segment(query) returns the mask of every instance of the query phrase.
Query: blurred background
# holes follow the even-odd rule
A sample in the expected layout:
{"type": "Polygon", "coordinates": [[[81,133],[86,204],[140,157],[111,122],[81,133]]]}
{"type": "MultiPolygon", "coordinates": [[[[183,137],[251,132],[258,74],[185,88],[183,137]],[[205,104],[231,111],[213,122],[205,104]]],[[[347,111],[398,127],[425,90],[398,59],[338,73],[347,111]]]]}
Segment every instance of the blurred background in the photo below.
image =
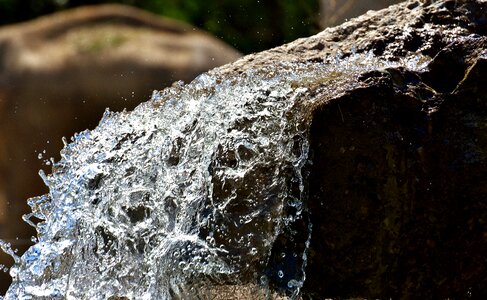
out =
{"type": "Polygon", "coordinates": [[[5,24],[28,20],[43,15],[83,5],[89,5],[107,3],[118,3],[132,6],[152,12],[156,14],[183,21],[205,30],[220,38],[243,53],[249,53],[264,50],[293,40],[299,37],[308,36],[318,32],[320,27],[319,8],[319,0],[226,0],[122,0],[116,1],[94,0],[0,0],[0,23],[5,24]]]}
{"type": "MultiPolygon", "coordinates": [[[[370,9],[379,9],[400,1],[394,0],[179,0],[127,0],[113,1],[91,0],[0,0],[0,239],[9,242],[21,254],[32,244],[31,238],[36,232],[22,220],[22,215],[31,211],[26,202],[29,197],[45,194],[47,190],[38,174],[41,168],[48,174],[53,160],[59,160],[59,151],[63,146],[62,137],[70,138],[76,132],[94,128],[106,108],[115,111],[134,108],[138,103],[148,100],[154,89],[161,89],[177,80],[188,82],[202,72],[238,59],[241,55],[265,50],[297,39],[315,34],[327,27],[337,25],[370,9]]],[[[4,293],[10,282],[9,274],[0,271],[0,296],[4,293]]],[[[13,259],[0,252],[0,265],[11,266],[13,259]]]]}

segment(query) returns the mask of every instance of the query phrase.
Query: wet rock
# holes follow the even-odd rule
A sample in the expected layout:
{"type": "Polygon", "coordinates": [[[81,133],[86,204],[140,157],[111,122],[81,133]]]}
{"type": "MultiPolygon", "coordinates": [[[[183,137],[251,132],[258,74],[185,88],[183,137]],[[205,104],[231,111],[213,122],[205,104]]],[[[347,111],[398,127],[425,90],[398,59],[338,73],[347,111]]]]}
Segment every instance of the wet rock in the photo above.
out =
{"type": "MultiPolygon", "coordinates": [[[[309,199],[307,203],[313,227],[303,294],[314,298],[351,298],[355,297],[404,299],[413,298],[485,298],[487,289],[487,152],[486,127],[487,121],[486,58],[487,3],[483,1],[411,1],[377,12],[371,12],[335,28],[330,28],[317,35],[259,54],[246,57],[235,64],[223,67],[227,73],[278,60],[325,62],[368,51],[392,61],[399,61],[413,54],[422,54],[422,59],[431,60],[423,71],[411,72],[402,67],[362,74],[358,79],[361,85],[331,94],[323,87],[316,87],[314,96],[325,100],[312,111],[310,136],[309,199]]],[[[274,251],[280,251],[288,246],[284,243],[274,251]]]]}
{"type": "MultiPolygon", "coordinates": [[[[133,108],[140,102],[149,99],[153,90],[168,85],[177,80],[189,81],[206,70],[235,60],[240,56],[237,51],[215,38],[186,24],[162,18],[130,7],[118,5],[105,5],[80,8],[48,16],[32,21],[0,28],[0,237],[8,240],[17,247],[24,250],[30,243],[30,237],[35,234],[21,219],[22,214],[29,212],[24,200],[30,197],[43,193],[46,189],[36,170],[50,168],[44,164],[52,157],[58,159],[62,136],[70,137],[75,132],[95,127],[107,106],[116,111],[133,108]]],[[[7,282],[2,271],[0,282],[7,282]]]]}

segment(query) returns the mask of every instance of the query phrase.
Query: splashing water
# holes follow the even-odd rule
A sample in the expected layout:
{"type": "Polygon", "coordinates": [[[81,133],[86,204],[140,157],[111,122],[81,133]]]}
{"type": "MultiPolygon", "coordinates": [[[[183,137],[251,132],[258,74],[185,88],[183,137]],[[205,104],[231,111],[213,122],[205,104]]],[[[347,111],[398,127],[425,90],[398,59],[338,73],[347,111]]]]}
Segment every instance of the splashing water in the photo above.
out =
{"type": "Polygon", "coordinates": [[[203,298],[211,285],[256,283],[267,284],[269,260],[295,265],[277,270],[273,276],[288,283],[285,288],[292,299],[297,297],[305,279],[306,252],[311,236],[311,225],[305,226],[307,232],[295,232],[293,223],[307,222],[305,213],[306,181],[303,169],[308,160],[309,105],[318,100],[310,96],[308,87],[319,78],[324,86],[329,85],[331,94],[352,76],[392,65],[370,56],[356,55],[334,64],[285,64],[246,72],[230,80],[205,73],[188,85],[177,83],[171,88],[153,94],[152,100],[142,104],[132,112],[114,113],[107,111],[96,129],[77,134],[61,153],[62,159],[54,165],[51,175],[40,174],[50,190],[49,194],[28,200],[33,212],[23,218],[38,231],[37,243],[19,258],[13,253],[8,245],[0,243],[3,250],[15,256],[16,260],[10,271],[13,281],[4,299],[144,299],[203,298]],[[290,252],[271,256],[271,249],[278,236],[285,233],[289,236],[298,235],[306,237],[290,252]]]}

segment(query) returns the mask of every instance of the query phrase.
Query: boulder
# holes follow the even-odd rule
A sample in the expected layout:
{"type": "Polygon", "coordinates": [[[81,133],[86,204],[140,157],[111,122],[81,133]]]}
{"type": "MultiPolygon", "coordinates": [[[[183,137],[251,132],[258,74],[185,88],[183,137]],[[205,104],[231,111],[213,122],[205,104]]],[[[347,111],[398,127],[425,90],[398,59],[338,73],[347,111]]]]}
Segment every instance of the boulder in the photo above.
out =
{"type": "Polygon", "coordinates": [[[33,212],[50,226],[39,226],[41,241],[18,260],[7,299],[34,293],[57,294],[51,285],[81,296],[98,296],[94,281],[108,287],[102,291],[117,300],[148,291],[143,285],[158,282],[153,294],[203,298],[215,291],[222,298],[236,296],[245,299],[273,296],[310,299],[341,298],[464,298],[483,299],[487,297],[487,142],[486,135],[487,113],[485,79],[487,52],[486,1],[422,1],[414,0],[367,14],[308,38],[244,58],[211,71],[186,86],[179,85],[156,94],[152,100],[129,113],[106,115],[95,130],[80,135],[63,150],[63,159],[56,164],[52,174],[45,178],[51,189],[49,195],[31,200],[33,212]]]}
{"type": "MultiPolygon", "coordinates": [[[[31,244],[30,239],[36,233],[20,219],[29,210],[25,200],[29,197],[44,193],[46,188],[36,172],[47,165],[51,156],[57,159],[62,146],[61,137],[70,137],[75,132],[95,127],[107,106],[112,110],[132,109],[141,101],[149,99],[154,89],[169,85],[176,80],[189,81],[206,70],[235,60],[241,55],[234,49],[206,33],[191,26],[126,6],[112,4],[79,8],[0,28],[0,237],[22,249],[31,244]]],[[[0,282],[4,284],[6,274],[0,272],[0,282]]],[[[0,262],[6,264],[5,257],[0,262]]]]}
{"type": "MultiPolygon", "coordinates": [[[[310,161],[308,180],[309,196],[307,202],[312,228],[303,294],[312,298],[388,298],[397,299],[420,298],[464,298],[481,299],[487,297],[487,126],[486,72],[487,62],[487,3],[483,1],[409,1],[380,11],[368,13],[334,28],[329,28],[319,34],[261,53],[249,56],[211,72],[232,74],[284,61],[293,62],[330,63],[360,53],[369,53],[390,61],[401,61],[418,54],[417,64],[425,63],[424,70],[410,71],[405,66],[364,73],[356,78],[350,77],[348,87],[328,87],[317,78],[312,98],[320,99],[319,104],[310,109],[310,161]]],[[[272,251],[279,253],[294,243],[284,241],[272,251]]],[[[275,280],[276,286],[282,288],[283,284],[275,280]]]]}

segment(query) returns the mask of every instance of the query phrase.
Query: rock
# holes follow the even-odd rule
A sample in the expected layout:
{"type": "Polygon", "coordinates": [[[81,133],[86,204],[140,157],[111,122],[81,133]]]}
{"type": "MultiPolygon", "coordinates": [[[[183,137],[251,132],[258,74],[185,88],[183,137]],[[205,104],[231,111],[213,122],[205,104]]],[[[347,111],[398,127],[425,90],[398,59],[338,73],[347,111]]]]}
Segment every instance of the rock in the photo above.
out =
{"type": "MultiPolygon", "coordinates": [[[[33,21],[0,28],[0,238],[7,239],[22,250],[29,245],[34,230],[21,221],[21,215],[28,212],[25,200],[29,197],[44,193],[46,188],[35,171],[46,167],[43,162],[54,156],[57,160],[62,136],[70,137],[75,132],[94,127],[107,107],[113,110],[131,109],[142,100],[149,99],[153,90],[168,85],[177,80],[189,81],[199,74],[209,69],[236,60],[240,55],[237,51],[208,34],[188,25],[125,6],[117,5],[103,5],[75,9],[40,18],[33,21]]],[[[6,282],[5,274],[1,272],[0,282],[6,282]]],[[[2,259],[0,263],[7,263],[2,259]]]]}
{"type": "MultiPolygon", "coordinates": [[[[273,293],[311,298],[465,298],[482,299],[487,296],[487,140],[486,135],[487,113],[485,84],[487,33],[486,1],[437,1],[409,1],[378,12],[371,12],[335,28],[330,28],[315,36],[243,58],[234,63],[213,70],[189,85],[163,91],[152,101],[130,113],[106,117],[92,135],[108,141],[108,146],[87,135],[65,149],[65,158],[48,179],[53,200],[40,199],[33,207],[54,225],[43,229],[42,237],[54,236],[56,240],[37,246],[60,250],[41,254],[42,269],[54,272],[34,273],[29,268],[29,255],[23,257],[16,270],[21,277],[11,289],[10,299],[24,292],[22,278],[35,286],[63,277],[65,265],[74,264],[79,272],[94,269],[100,264],[95,255],[111,261],[112,245],[129,258],[131,251],[139,250],[133,257],[148,263],[146,249],[135,249],[127,215],[116,207],[127,210],[117,184],[136,171],[138,180],[147,190],[160,192],[146,169],[161,167],[199,178],[197,172],[177,168],[181,152],[193,154],[185,159],[204,160],[187,149],[200,145],[191,141],[207,141],[203,169],[211,180],[210,188],[198,194],[208,201],[189,202],[201,209],[199,214],[182,205],[191,218],[187,227],[197,233],[197,250],[188,238],[183,244],[202,256],[197,260],[185,258],[196,267],[188,271],[196,282],[202,282],[205,290],[208,278],[220,295],[240,295],[243,300],[261,296],[252,289],[262,277],[273,293]],[[137,147],[150,146],[150,139],[165,139],[155,132],[128,126],[152,112],[160,118],[168,117],[160,107],[185,106],[187,96],[198,96],[206,106],[216,105],[223,115],[233,113],[226,108],[231,102],[237,116],[229,120],[214,115],[203,125],[189,122],[185,130],[192,134],[168,141],[170,157],[158,165],[159,150],[156,160],[137,154],[137,147]],[[249,159],[237,155],[231,140],[234,133],[247,133],[251,144],[249,159]],[[106,219],[106,227],[118,234],[98,233],[92,227],[90,214],[106,219]],[[65,217],[78,225],[63,228],[63,221],[49,216],[61,212],[68,212],[65,217]],[[289,101],[291,109],[274,119],[275,107],[289,101]],[[231,261],[238,272],[218,269],[222,261],[231,261]],[[212,256],[199,249],[214,250],[214,239],[224,254],[212,256]],[[85,264],[74,257],[81,252],[94,259],[91,264],[85,264]],[[124,157],[143,162],[127,171],[124,157]],[[253,259],[242,251],[256,244],[259,248],[253,259]],[[73,178],[82,183],[73,190],[62,183],[73,178]],[[274,137],[270,145],[285,155],[276,150],[271,157],[261,141],[269,142],[274,137]],[[99,194],[112,195],[91,203],[85,201],[99,194]],[[78,167],[88,163],[95,165],[86,172],[78,167]],[[244,90],[242,100],[231,93],[244,90]],[[95,236],[95,240],[83,239],[86,232],[95,236]],[[249,222],[239,223],[241,216],[250,216],[249,222]],[[307,163],[295,159],[309,154],[307,163]],[[259,105],[274,104],[267,111],[259,105]],[[222,128],[220,136],[211,128],[222,128]],[[114,148],[115,152],[105,151],[102,147],[114,148]],[[200,264],[201,258],[214,264],[200,264]],[[289,280],[290,275],[305,281],[289,280]],[[242,108],[239,103],[256,105],[242,108]],[[249,241],[238,248],[240,240],[249,241]],[[72,202],[59,203],[64,197],[72,202]]],[[[161,203],[164,218],[174,218],[174,201],[161,203]]],[[[142,198],[139,194],[129,200],[154,205],[151,192],[142,198]]],[[[89,283],[94,278],[81,278],[74,272],[69,282],[89,283]]],[[[130,287],[122,286],[119,298],[131,293],[130,287]]],[[[186,292],[184,282],[176,281],[176,290],[186,292]]],[[[178,275],[177,267],[157,271],[178,275]]],[[[157,222],[146,213],[139,221],[157,222]]],[[[153,238],[156,247],[166,246],[153,238]]],[[[181,183],[193,187],[194,180],[181,183]]],[[[132,274],[147,280],[146,274],[132,274]]],[[[126,259],[123,268],[133,261],[126,259]]],[[[171,222],[160,223],[171,228],[171,222]]]]}
{"type": "MultiPolygon", "coordinates": [[[[371,12],[334,28],[330,28],[315,36],[297,41],[269,51],[250,56],[212,72],[235,72],[284,61],[328,62],[357,53],[370,53],[395,62],[416,54],[429,61],[423,71],[411,72],[402,67],[362,74],[352,88],[332,93],[324,86],[315,86],[315,97],[322,98],[321,104],[311,111],[309,186],[309,199],[307,203],[313,228],[306,270],[306,280],[302,293],[313,298],[470,298],[481,299],[487,297],[487,141],[486,136],[487,106],[485,77],[487,53],[487,3],[483,1],[411,1],[376,12],[371,12]]],[[[290,243],[284,243],[276,252],[288,247],[290,243]]]]}

